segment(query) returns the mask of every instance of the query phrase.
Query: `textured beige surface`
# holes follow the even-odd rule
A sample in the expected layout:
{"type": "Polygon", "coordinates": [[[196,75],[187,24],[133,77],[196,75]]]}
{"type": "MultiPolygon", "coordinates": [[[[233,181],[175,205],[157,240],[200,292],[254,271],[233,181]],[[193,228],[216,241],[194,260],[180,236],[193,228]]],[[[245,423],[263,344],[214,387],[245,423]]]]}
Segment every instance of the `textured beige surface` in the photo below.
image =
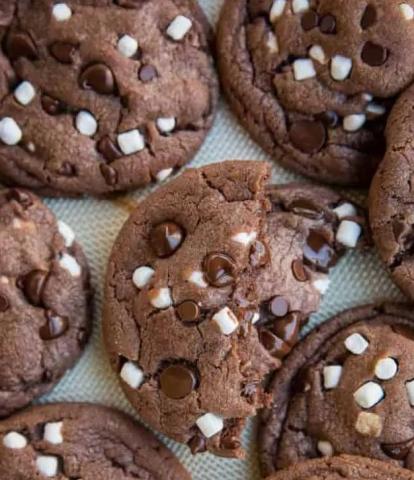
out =
{"type": "MultiPolygon", "coordinates": [[[[51,394],[46,397],[43,401],[90,401],[115,406],[131,413],[133,412],[117,383],[117,379],[110,369],[103,349],[100,327],[100,309],[102,301],[102,283],[108,255],[114,240],[121,226],[127,217],[125,210],[108,201],[84,200],[52,200],[48,202],[57,215],[73,227],[89,258],[91,265],[94,285],[97,291],[94,330],[91,342],[81,360],[73,370],[69,372],[51,394]]],[[[397,300],[402,297],[389,279],[382,266],[374,253],[366,254],[350,254],[340,262],[332,276],[332,283],[323,303],[321,311],[312,318],[311,326],[344,309],[363,303],[385,299],[397,300]]],[[[268,159],[261,149],[250,140],[248,136],[238,125],[222,100],[214,127],[203,147],[190,166],[197,166],[226,159],[268,159]]],[[[255,480],[260,478],[255,455],[255,444],[254,440],[255,422],[253,421],[247,430],[244,439],[249,452],[245,461],[239,461],[216,458],[208,454],[192,457],[187,448],[169,441],[167,443],[191,471],[195,480],[255,480]]],[[[216,23],[222,0],[200,0],[211,21],[216,23]]],[[[299,178],[280,167],[274,166],[274,180],[282,183],[299,178]]],[[[137,199],[146,192],[137,192],[133,197],[137,199]]]]}

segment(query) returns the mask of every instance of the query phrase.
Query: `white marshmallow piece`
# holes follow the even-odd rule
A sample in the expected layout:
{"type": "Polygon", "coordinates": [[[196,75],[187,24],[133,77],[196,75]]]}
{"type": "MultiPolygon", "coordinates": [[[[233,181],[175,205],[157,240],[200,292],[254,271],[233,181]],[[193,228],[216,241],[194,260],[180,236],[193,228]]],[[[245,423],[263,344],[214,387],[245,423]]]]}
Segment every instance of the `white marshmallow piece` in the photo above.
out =
{"type": "Polygon", "coordinates": [[[119,146],[121,150],[124,155],[130,155],[139,152],[145,148],[145,142],[143,136],[138,129],[134,129],[120,134],[117,137],[117,141],[119,146]]]}
{"type": "Polygon", "coordinates": [[[57,224],[59,233],[61,234],[64,240],[65,244],[66,247],[70,247],[73,245],[75,238],[75,234],[71,227],[64,222],[60,220],[58,220],[57,224]]]}
{"type": "Polygon", "coordinates": [[[206,438],[210,438],[218,433],[223,430],[224,426],[224,422],[223,418],[219,416],[212,413],[206,413],[195,421],[198,427],[202,433],[206,438]]]}
{"type": "Polygon", "coordinates": [[[26,447],[28,443],[26,437],[21,434],[13,431],[8,433],[3,437],[3,444],[6,448],[13,449],[22,449],[26,447]]]}
{"type": "Polygon", "coordinates": [[[21,140],[23,135],[22,136],[22,131],[19,126],[13,118],[9,117],[5,117],[0,120],[0,140],[5,144],[11,146],[18,144],[21,140]]]}
{"type": "Polygon", "coordinates": [[[271,53],[278,53],[279,51],[279,46],[277,38],[273,32],[269,32],[268,35],[267,39],[266,44],[271,53]]]}
{"type": "Polygon", "coordinates": [[[331,74],[333,79],[337,81],[341,81],[345,80],[349,76],[352,69],[352,59],[348,58],[341,55],[337,55],[332,58],[331,65],[331,74]]]}
{"type": "Polygon", "coordinates": [[[372,115],[373,116],[378,117],[383,116],[386,112],[386,108],[382,105],[381,105],[374,103],[369,103],[366,108],[366,112],[372,115]]]}
{"type": "Polygon", "coordinates": [[[342,374],[343,367],[339,365],[334,365],[330,366],[326,366],[323,370],[324,388],[328,390],[337,388],[340,382],[342,374]]]}
{"type": "Polygon", "coordinates": [[[316,77],[316,73],[312,59],[299,59],[294,61],[293,66],[294,77],[296,81],[300,81],[316,77]]]}
{"type": "Polygon", "coordinates": [[[162,182],[168,178],[172,173],[173,172],[173,168],[168,168],[160,171],[156,174],[156,177],[157,181],[162,182]]]}
{"type": "Polygon", "coordinates": [[[310,8],[309,1],[310,0],[293,0],[292,5],[293,14],[294,13],[296,14],[301,13],[306,11],[310,8]]]}
{"type": "Polygon", "coordinates": [[[343,123],[343,127],[345,131],[351,132],[355,132],[361,129],[365,123],[366,121],[366,115],[361,113],[362,114],[352,114],[345,117],[344,116],[343,123]]]}
{"type": "Polygon", "coordinates": [[[83,135],[91,137],[97,132],[98,128],[98,124],[94,116],[89,112],[83,110],[77,113],[76,120],[76,127],[79,132],[83,135]]]}
{"type": "Polygon", "coordinates": [[[72,11],[69,6],[65,3],[58,3],[54,5],[52,10],[52,14],[56,20],[60,22],[69,20],[70,19],[72,15],[72,11]]]}
{"type": "Polygon", "coordinates": [[[327,276],[326,278],[322,278],[318,279],[313,282],[313,285],[316,290],[323,295],[328,291],[330,284],[330,280],[327,276]]]}
{"type": "Polygon", "coordinates": [[[57,456],[45,455],[39,455],[36,460],[36,465],[38,472],[47,477],[53,477],[58,474],[59,466],[59,462],[57,456]]]}
{"type": "Polygon", "coordinates": [[[410,21],[414,19],[414,8],[410,5],[406,3],[403,3],[398,6],[405,20],[410,21]]]}
{"type": "Polygon", "coordinates": [[[14,95],[16,99],[21,105],[26,106],[31,103],[34,98],[36,93],[34,88],[32,84],[28,81],[24,81],[18,85],[14,92],[14,95]]]}
{"type": "Polygon", "coordinates": [[[155,272],[155,270],[150,267],[146,266],[142,266],[135,269],[135,270],[132,277],[132,280],[134,284],[138,289],[142,289],[143,288],[149,283],[155,272]]]}
{"type": "Polygon", "coordinates": [[[333,209],[333,211],[337,216],[340,220],[341,219],[348,217],[356,216],[357,214],[357,210],[353,204],[346,202],[333,209]]]}
{"type": "Polygon", "coordinates": [[[164,288],[154,289],[149,292],[149,296],[151,305],[158,309],[166,309],[170,307],[173,303],[170,290],[167,286],[164,288]]]}
{"type": "Polygon", "coordinates": [[[182,15],[178,15],[169,25],[166,32],[168,36],[172,38],[173,40],[178,41],[182,40],[192,27],[192,21],[188,18],[182,15]]]}
{"type": "Polygon", "coordinates": [[[176,125],[176,119],[173,117],[161,117],[156,120],[156,124],[158,129],[161,133],[171,133],[174,129],[176,125]]]}
{"type": "Polygon", "coordinates": [[[136,389],[140,387],[144,381],[144,374],[142,370],[132,361],[127,361],[123,366],[120,372],[120,376],[124,382],[128,384],[131,388],[136,389]]]}
{"type": "Polygon", "coordinates": [[[250,245],[257,237],[257,232],[253,231],[254,232],[240,232],[236,234],[231,239],[237,243],[240,243],[241,245],[246,246],[250,245]]]}
{"type": "Polygon", "coordinates": [[[50,443],[55,445],[62,444],[63,442],[62,427],[63,429],[63,422],[50,422],[52,423],[47,423],[44,428],[44,440],[50,443]]]}
{"type": "Polygon", "coordinates": [[[322,47],[318,45],[314,45],[310,48],[309,52],[309,56],[313,59],[321,64],[326,64],[327,62],[327,58],[324,51],[322,47]]]}
{"type": "Polygon", "coordinates": [[[328,441],[318,441],[317,446],[318,450],[321,454],[321,455],[325,457],[329,457],[333,456],[334,452],[334,450],[332,444],[328,441]]]}
{"type": "Polygon", "coordinates": [[[373,407],[381,401],[385,397],[384,392],[381,386],[377,383],[370,381],[361,386],[353,395],[355,400],[358,405],[362,408],[368,409],[373,407]]]}
{"type": "Polygon", "coordinates": [[[252,317],[251,322],[252,324],[256,324],[260,319],[260,313],[256,312],[255,312],[252,317]]]}
{"type": "Polygon", "coordinates": [[[271,8],[269,16],[272,23],[276,21],[283,13],[286,6],[286,0],[274,0],[271,8]]]}
{"type": "Polygon", "coordinates": [[[377,438],[381,435],[383,427],[383,423],[382,418],[378,415],[373,413],[367,412],[360,412],[358,416],[357,420],[355,424],[355,429],[362,435],[369,437],[377,438]]]}
{"type": "Polygon", "coordinates": [[[409,400],[410,405],[414,407],[414,380],[406,382],[406,388],[409,400]]]}
{"type": "Polygon", "coordinates": [[[137,40],[129,35],[125,34],[118,40],[117,47],[118,51],[124,56],[128,58],[132,57],[137,53],[139,45],[137,40]]]}
{"type": "Polygon", "coordinates": [[[342,220],[339,226],[336,236],[336,240],[341,244],[349,248],[354,248],[357,246],[358,240],[362,232],[362,227],[357,223],[353,221],[347,220],[342,220]]]}
{"type": "Polygon", "coordinates": [[[204,273],[201,271],[193,271],[188,278],[188,281],[196,285],[201,288],[206,288],[208,285],[204,278],[204,273]]]}
{"type": "Polygon", "coordinates": [[[377,363],[375,367],[375,375],[381,380],[389,380],[395,377],[398,371],[398,365],[396,361],[390,357],[380,359],[377,363]]]}
{"type": "Polygon", "coordinates": [[[81,267],[77,261],[73,256],[66,253],[64,253],[61,257],[59,261],[60,266],[69,272],[71,276],[75,277],[79,277],[81,274],[81,267]]]}
{"type": "Polygon", "coordinates": [[[367,348],[368,348],[369,344],[363,336],[358,333],[355,333],[347,337],[344,343],[347,350],[356,355],[360,355],[364,353],[367,348]]]}
{"type": "Polygon", "coordinates": [[[373,100],[374,96],[372,94],[368,93],[363,93],[362,95],[362,99],[366,102],[371,102],[373,100]]]}
{"type": "Polygon", "coordinates": [[[225,335],[229,335],[233,333],[237,329],[239,324],[237,318],[230,308],[226,307],[217,312],[212,318],[214,322],[218,325],[221,331],[225,335]]]}

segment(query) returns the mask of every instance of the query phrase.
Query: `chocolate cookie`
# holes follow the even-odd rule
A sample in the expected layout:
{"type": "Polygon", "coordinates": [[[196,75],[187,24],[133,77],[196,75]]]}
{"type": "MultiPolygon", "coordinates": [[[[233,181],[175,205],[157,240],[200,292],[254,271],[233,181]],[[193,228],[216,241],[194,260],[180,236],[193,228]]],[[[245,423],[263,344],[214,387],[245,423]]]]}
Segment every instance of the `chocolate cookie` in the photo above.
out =
{"type": "Polygon", "coordinates": [[[216,164],[197,170],[190,170],[146,198],[129,218],[114,245],[108,268],[103,319],[104,335],[111,362],[131,403],[150,426],[179,441],[189,444],[194,453],[206,449],[224,456],[241,456],[240,435],[246,417],[253,415],[268,402],[262,386],[268,374],[281,366],[281,361],[297,341],[300,327],[319,306],[321,295],[328,287],[328,272],[347,247],[357,246],[363,226],[361,212],[337,194],[324,188],[304,185],[266,186],[269,173],[268,165],[261,162],[234,161],[216,164]]]}
{"type": "Polygon", "coordinates": [[[50,0],[11,0],[0,5],[0,41],[3,47],[0,53],[0,167],[0,178],[6,184],[24,186],[48,195],[71,196],[85,193],[95,195],[142,186],[154,180],[163,180],[192,157],[200,146],[212,124],[217,94],[217,84],[208,47],[209,26],[196,0],[73,0],[58,3],[50,0]]]}
{"type": "Polygon", "coordinates": [[[267,152],[284,165],[317,180],[346,185],[367,185],[384,153],[383,131],[388,112],[395,96],[405,89],[414,79],[414,51],[409,47],[414,40],[414,3],[397,0],[356,0],[348,2],[333,0],[227,0],[224,5],[218,32],[219,64],[223,86],[232,107],[242,123],[267,152]]]}
{"type": "Polygon", "coordinates": [[[414,480],[414,474],[407,470],[379,461],[362,457],[343,455],[342,456],[324,459],[320,459],[299,463],[268,478],[268,480],[351,480],[414,480]]]}
{"type": "Polygon", "coordinates": [[[190,476],[174,456],[153,434],[119,411],[95,405],[76,404],[54,404],[31,408],[0,423],[0,478],[27,480],[46,477],[89,480],[131,480],[135,479],[156,480],[191,480],[190,476]]]}
{"type": "Polygon", "coordinates": [[[75,236],[71,228],[63,222],[56,220],[52,212],[34,195],[22,190],[0,191],[0,409],[0,416],[5,416],[29,403],[36,397],[48,391],[75,362],[80,355],[89,335],[91,315],[91,290],[89,280],[89,269],[84,255],[79,245],[74,241],[75,236]]]}
{"type": "Polygon", "coordinates": [[[336,454],[345,453],[380,459],[414,470],[414,316],[412,308],[400,305],[385,305],[381,307],[366,306],[346,311],[318,327],[305,338],[292,352],[272,382],[269,391],[273,398],[273,406],[263,414],[261,430],[259,435],[260,453],[264,477],[277,470],[307,459],[317,457],[329,457],[336,454]]]}
{"type": "Polygon", "coordinates": [[[381,164],[371,186],[370,195],[370,218],[373,235],[381,257],[395,281],[407,296],[414,300],[414,270],[413,255],[414,251],[413,218],[414,210],[413,206],[414,154],[414,148],[412,144],[414,115],[412,108],[414,100],[414,89],[412,86],[397,102],[390,116],[386,131],[387,151],[384,160],[381,164]]]}

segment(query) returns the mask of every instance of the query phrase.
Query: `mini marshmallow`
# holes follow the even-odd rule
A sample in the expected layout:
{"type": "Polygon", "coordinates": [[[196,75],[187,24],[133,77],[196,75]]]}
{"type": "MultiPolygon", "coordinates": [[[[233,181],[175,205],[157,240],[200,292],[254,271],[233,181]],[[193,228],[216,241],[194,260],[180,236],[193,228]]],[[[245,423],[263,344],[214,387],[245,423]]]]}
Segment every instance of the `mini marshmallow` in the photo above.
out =
{"type": "Polygon", "coordinates": [[[313,285],[316,290],[323,295],[328,291],[330,284],[330,280],[327,276],[326,278],[322,278],[318,279],[313,282],[313,285]]]}
{"type": "Polygon", "coordinates": [[[383,389],[377,382],[369,381],[363,385],[356,391],[354,393],[354,398],[357,404],[362,408],[368,409],[373,407],[377,404],[383,399],[385,395],[383,389]]]}
{"type": "Polygon", "coordinates": [[[251,322],[252,324],[256,324],[260,319],[260,313],[256,312],[255,312],[252,317],[251,322]]]}
{"type": "Polygon", "coordinates": [[[196,420],[196,424],[202,433],[206,438],[210,438],[218,433],[223,430],[224,426],[224,422],[223,418],[219,416],[212,413],[207,413],[202,416],[196,420]]]}
{"type": "Polygon", "coordinates": [[[396,361],[392,357],[388,357],[379,360],[376,364],[375,369],[375,374],[379,379],[384,380],[389,380],[396,376],[398,369],[398,365],[396,361]]]}
{"type": "Polygon", "coordinates": [[[245,246],[247,246],[251,244],[257,237],[257,232],[252,231],[254,232],[240,232],[232,237],[232,240],[245,246]]]}
{"type": "Polygon", "coordinates": [[[118,51],[124,56],[128,58],[132,57],[137,53],[139,45],[137,40],[129,35],[125,34],[118,40],[117,47],[118,51]]]}
{"type": "Polygon", "coordinates": [[[34,153],[36,151],[36,147],[34,143],[32,142],[28,142],[27,144],[27,148],[30,152],[34,153]]]}
{"type": "Polygon", "coordinates": [[[384,106],[374,103],[369,103],[366,108],[366,112],[372,115],[373,116],[378,116],[376,117],[382,116],[386,113],[386,109],[384,106]]]}
{"type": "Polygon", "coordinates": [[[128,384],[131,388],[136,389],[140,387],[144,381],[144,374],[142,370],[132,361],[127,361],[123,366],[120,372],[120,376],[124,382],[128,384]]]}
{"type": "Polygon", "coordinates": [[[36,466],[38,471],[43,475],[47,477],[52,477],[57,475],[59,468],[59,462],[57,456],[45,455],[39,455],[36,460],[36,466]]]}
{"type": "Polygon", "coordinates": [[[96,133],[98,128],[98,124],[94,116],[89,112],[83,110],[77,113],[76,120],[76,127],[79,132],[83,135],[91,137],[96,133]]]}
{"type": "Polygon", "coordinates": [[[360,130],[365,123],[366,121],[366,115],[364,114],[352,114],[345,117],[344,116],[343,122],[343,126],[344,130],[350,132],[354,132],[360,130]]]}
{"type": "Polygon", "coordinates": [[[336,234],[336,240],[341,244],[349,248],[354,248],[357,246],[358,240],[362,232],[362,227],[357,223],[353,221],[347,220],[342,220],[339,226],[338,230],[336,234]]]}
{"type": "Polygon", "coordinates": [[[362,99],[366,102],[371,102],[373,100],[374,96],[372,94],[368,93],[363,93],[362,95],[362,99]]]}
{"type": "Polygon", "coordinates": [[[224,307],[219,311],[212,317],[213,321],[218,325],[221,331],[225,335],[229,335],[233,333],[238,327],[238,322],[237,318],[230,308],[224,307]]]}
{"type": "Polygon", "coordinates": [[[75,239],[75,234],[71,227],[64,222],[60,220],[58,220],[57,224],[59,233],[61,234],[64,240],[65,244],[66,247],[70,247],[72,246],[75,239]]]}
{"type": "Polygon", "coordinates": [[[62,21],[66,21],[70,19],[72,15],[72,11],[69,6],[65,3],[58,3],[54,5],[52,10],[52,14],[56,20],[60,22],[62,21]]]}
{"type": "Polygon", "coordinates": [[[188,278],[188,281],[202,288],[206,288],[208,285],[204,278],[204,273],[200,271],[193,271],[188,278]]]}
{"type": "Polygon", "coordinates": [[[268,35],[266,44],[271,53],[278,53],[279,51],[279,47],[277,38],[273,32],[269,32],[268,35]]]}
{"type": "Polygon", "coordinates": [[[405,19],[409,21],[413,20],[414,18],[414,10],[412,6],[406,3],[403,3],[399,5],[399,8],[404,18],[405,19]]]}
{"type": "Polygon", "coordinates": [[[333,456],[334,452],[334,450],[332,444],[328,441],[318,441],[317,446],[318,450],[321,454],[321,455],[325,457],[329,457],[333,456]]]}
{"type": "Polygon", "coordinates": [[[31,102],[34,98],[36,93],[34,88],[32,84],[28,81],[24,81],[18,85],[14,92],[14,95],[16,99],[21,105],[25,106],[31,103],[31,102]]]}
{"type": "Polygon", "coordinates": [[[192,21],[188,18],[182,15],[178,15],[169,25],[166,32],[169,37],[176,41],[182,40],[192,27],[192,21]]]}
{"type": "Polygon", "coordinates": [[[347,337],[344,343],[347,350],[356,355],[360,355],[365,352],[366,349],[368,348],[369,344],[363,336],[358,333],[355,333],[347,337]]]}
{"type": "Polygon", "coordinates": [[[60,266],[66,270],[74,277],[79,277],[81,274],[81,267],[77,261],[73,256],[66,253],[64,253],[61,257],[59,261],[60,266]]]}
{"type": "Polygon", "coordinates": [[[312,78],[316,76],[316,72],[313,63],[312,59],[298,59],[293,62],[293,66],[294,76],[295,80],[300,81],[307,79],[312,78]]]}
{"type": "Polygon", "coordinates": [[[140,151],[145,148],[145,143],[143,135],[139,131],[138,129],[134,129],[120,134],[117,137],[117,141],[119,146],[121,150],[124,155],[130,155],[140,151]]]}
{"type": "Polygon", "coordinates": [[[373,413],[365,412],[360,412],[355,425],[355,429],[362,435],[370,437],[377,438],[381,435],[383,426],[382,418],[378,415],[373,413]]]}
{"type": "Polygon", "coordinates": [[[151,305],[158,309],[166,309],[170,307],[173,303],[171,296],[170,288],[164,288],[154,289],[149,291],[149,297],[151,305]]]}
{"type": "Polygon", "coordinates": [[[321,64],[326,64],[327,62],[327,58],[324,51],[322,47],[318,45],[314,45],[310,48],[309,52],[309,56],[313,59],[317,61],[321,64]]]}
{"type": "Polygon", "coordinates": [[[28,443],[26,437],[21,434],[13,431],[8,433],[3,437],[3,444],[6,448],[13,449],[22,449],[26,447],[28,443]]]}
{"type": "Polygon", "coordinates": [[[414,380],[406,382],[406,388],[409,399],[409,401],[410,405],[414,407],[414,380]]]}
{"type": "Polygon", "coordinates": [[[44,428],[44,440],[52,444],[57,445],[63,443],[63,437],[62,432],[63,422],[50,422],[52,423],[47,423],[44,428]]]}
{"type": "Polygon", "coordinates": [[[156,124],[159,131],[163,133],[171,133],[174,129],[176,125],[176,119],[173,117],[161,117],[156,120],[156,124]]]}
{"type": "Polygon", "coordinates": [[[323,372],[324,384],[324,388],[328,390],[337,388],[340,382],[341,377],[343,368],[339,365],[331,365],[333,366],[328,366],[324,367],[323,372]]]}
{"type": "Polygon", "coordinates": [[[345,80],[349,75],[352,69],[352,59],[348,58],[341,55],[337,55],[332,58],[331,65],[331,74],[334,80],[339,81],[345,80]]]}
{"type": "Polygon", "coordinates": [[[156,174],[156,177],[157,181],[161,182],[165,180],[172,174],[173,170],[173,168],[168,168],[160,171],[156,174]]]}
{"type": "Polygon", "coordinates": [[[143,288],[149,283],[155,272],[155,270],[150,267],[146,266],[142,266],[135,269],[135,270],[132,277],[132,280],[134,284],[138,289],[142,289],[143,288]]]}
{"type": "Polygon", "coordinates": [[[9,117],[5,117],[0,120],[0,140],[5,144],[11,146],[18,144],[22,138],[22,131],[19,126],[13,118],[9,117]]]}
{"type": "Polygon", "coordinates": [[[310,0],[293,0],[292,5],[293,14],[294,13],[296,14],[301,13],[306,11],[310,8],[309,1],[310,0]]]}
{"type": "Polygon", "coordinates": [[[340,219],[344,219],[342,218],[356,216],[357,214],[357,210],[353,204],[349,203],[344,203],[333,209],[333,211],[337,216],[340,219]]]}
{"type": "Polygon", "coordinates": [[[274,0],[270,11],[269,18],[270,16],[270,21],[273,22],[282,15],[286,6],[286,0],[274,0]]]}

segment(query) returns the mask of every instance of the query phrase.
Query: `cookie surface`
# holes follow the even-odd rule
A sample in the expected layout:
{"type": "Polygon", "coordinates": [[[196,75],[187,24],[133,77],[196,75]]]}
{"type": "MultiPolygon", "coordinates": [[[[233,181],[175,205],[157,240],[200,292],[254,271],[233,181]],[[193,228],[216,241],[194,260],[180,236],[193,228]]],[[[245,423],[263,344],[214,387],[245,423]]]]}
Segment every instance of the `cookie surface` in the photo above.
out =
{"type": "Polygon", "coordinates": [[[263,413],[259,437],[261,462],[264,476],[310,458],[325,457],[343,453],[379,459],[414,470],[413,428],[414,408],[414,316],[410,307],[399,305],[384,305],[383,307],[365,306],[346,311],[318,327],[305,338],[292,352],[274,379],[269,389],[273,399],[273,406],[263,413]]]}
{"type": "Polygon", "coordinates": [[[0,401],[0,416],[4,416],[28,404],[35,398],[51,389],[68,368],[72,367],[81,353],[89,335],[91,318],[91,290],[89,280],[89,269],[84,255],[80,247],[74,240],[74,234],[70,227],[62,222],[57,222],[52,212],[34,195],[22,190],[7,190],[0,192],[0,401]]]}
{"type": "Polygon", "coordinates": [[[114,245],[108,266],[103,319],[104,336],[112,365],[128,398],[139,413],[151,426],[178,441],[189,444],[194,453],[205,450],[227,456],[241,456],[240,435],[246,417],[253,415],[268,401],[262,387],[267,374],[276,369],[297,340],[299,330],[310,314],[318,309],[322,293],[329,287],[328,272],[349,245],[358,243],[361,232],[361,219],[356,208],[328,189],[297,184],[277,187],[265,185],[270,172],[267,163],[233,161],[188,171],[141,202],[124,226],[114,245]]]}
{"type": "Polygon", "coordinates": [[[414,51],[407,47],[414,39],[414,4],[397,0],[384,0],[340,2],[333,0],[227,0],[224,5],[218,32],[220,74],[223,86],[233,110],[256,141],[278,161],[284,165],[319,181],[348,185],[368,185],[385,149],[383,131],[388,112],[394,97],[410,85],[414,77],[413,59],[414,51]]]}
{"type": "Polygon", "coordinates": [[[190,480],[190,476],[170,451],[150,432],[126,415],[116,410],[95,405],[94,404],[52,404],[31,408],[0,423],[0,475],[4,478],[15,478],[21,480],[50,477],[89,480],[130,480],[134,479],[159,480],[190,480]]]}
{"type": "Polygon", "coordinates": [[[191,158],[200,146],[212,123],[217,95],[217,84],[208,47],[209,26],[196,0],[100,0],[96,1],[76,0],[60,3],[49,0],[13,1],[1,4],[0,40],[3,46],[0,57],[0,178],[5,184],[23,186],[48,195],[72,196],[86,193],[96,195],[143,186],[154,180],[161,181],[191,158]],[[187,98],[191,90],[191,103],[187,98]]]}

